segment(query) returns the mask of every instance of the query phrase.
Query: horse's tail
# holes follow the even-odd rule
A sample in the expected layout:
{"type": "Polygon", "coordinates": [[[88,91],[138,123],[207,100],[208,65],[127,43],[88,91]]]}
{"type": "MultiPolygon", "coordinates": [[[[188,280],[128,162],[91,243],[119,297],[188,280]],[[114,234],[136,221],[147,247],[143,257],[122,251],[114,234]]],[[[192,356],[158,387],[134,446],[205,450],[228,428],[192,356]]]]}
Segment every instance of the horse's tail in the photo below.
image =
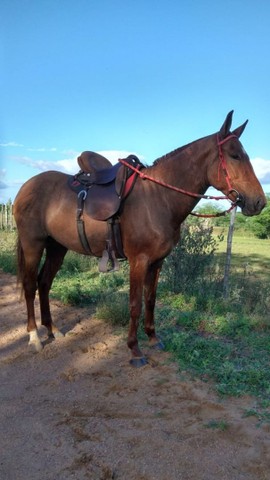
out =
{"type": "Polygon", "coordinates": [[[21,295],[23,292],[23,281],[25,269],[25,259],[23,250],[19,236],[17,238],[17,286],[20,286],[21,288],[21,295]]]}

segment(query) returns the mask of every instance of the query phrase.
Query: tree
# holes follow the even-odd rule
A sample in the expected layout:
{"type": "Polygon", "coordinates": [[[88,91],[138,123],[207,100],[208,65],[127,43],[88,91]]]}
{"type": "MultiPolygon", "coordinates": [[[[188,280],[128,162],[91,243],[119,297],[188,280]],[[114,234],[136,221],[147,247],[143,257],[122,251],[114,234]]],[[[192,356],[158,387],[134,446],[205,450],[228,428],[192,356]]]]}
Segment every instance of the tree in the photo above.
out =
{"type": "MultiPolygon", "coordinates": [[[[251,218],[250,221],[250,227],[256,237],[261,239],[265,239],[270,238],[270,204],[268,201],[268,203],[260,215],[251,218]]],[[[267,199],[269,202],[270,198],[269,196],[268,196],[267,195],[267,199]]]]}

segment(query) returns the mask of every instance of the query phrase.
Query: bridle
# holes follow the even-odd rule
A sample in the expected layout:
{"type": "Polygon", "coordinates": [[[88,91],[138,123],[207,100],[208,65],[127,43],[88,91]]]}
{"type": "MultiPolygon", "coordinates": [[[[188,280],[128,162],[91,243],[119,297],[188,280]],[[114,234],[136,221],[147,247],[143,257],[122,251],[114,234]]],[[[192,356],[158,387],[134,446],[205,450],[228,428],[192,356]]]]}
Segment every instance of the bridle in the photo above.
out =
{"type": "Polygon", "coordinates": [[[217,133],[217,143],[219,156],[218,177],[218,181],[220,178],[220,174],[221,170],[223,171],[228,188],[228,196],[215,196],[199,194],[185,190],[156,179],[146,174],[137,167],[131,165],[124,159],[119,159],[118,161],[127,167],[135,172],[140,178],[144,180],[148,180],[171,190],[196,198],[204,199],[209,200],[226,200],[231,202],[230,208],[222,212],[215,214],[199,214],[195,212],[191,212],[191,215],[207,218],[223,216],[231,212],[235,208],[237,207],[237,203],[242,199],[238,191],[232,187],[231,180],[227,167],[225,158],[221,147],[225,143],[232,138],[238,138],[236,135],[232,134],[228,136],[222,140],[219,139],[219,135],[217,133]],[[229,196],[231,193],[236,194],[236,199],[233,203],[229,196]]]}

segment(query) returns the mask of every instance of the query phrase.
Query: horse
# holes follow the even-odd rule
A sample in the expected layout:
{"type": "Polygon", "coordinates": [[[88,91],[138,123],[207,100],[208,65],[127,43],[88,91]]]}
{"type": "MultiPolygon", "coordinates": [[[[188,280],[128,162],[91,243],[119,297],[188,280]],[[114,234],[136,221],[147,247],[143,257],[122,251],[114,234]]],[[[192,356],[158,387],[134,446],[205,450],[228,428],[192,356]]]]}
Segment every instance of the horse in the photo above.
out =
{"type": "MultiPolygon", "coordinates": [[[[121,205],[120,223],[123,249],[130,266],[129,303],[130,318],[127,342],[131,355],[130,364],[136,367],[144,366],[148,362],[138,343],[137,333],[142,307],[143,297],[145,307],[144,330],[148,338],[150,347],[162,349],[164,346],[155,331],[154,316],[158,280],[163,262],[179,240],[181,224],[192,211],[199,200],[211,185],[220,191],[247,216],[258,215],[266,204],[266,199],[248,156],[239,140],[246,126],[247,121],[231,132],[233,111],[230,111],[218,132],[196,140],[157,159],[152,165],[137,171],[137,178],[132,190],[121,205]]],[[[27,331],[29,335],[29,343],[37,352],[43,348],[38,332],[35,318],[34,301],[37,288],[39,293],[41,323],[47,328],[48,336],[56,339],[63,335],[53,322],[50,311],[49,292],[54,278],[61,266],[67,251],[71,250],[81,254],[87,254],[79,238],[76,223],[77,196],[68,187],[68,174],[54,171],[47,171],[34,176],[23,185],[18,193],[14,203],[14,214],[17,226],[18,238],[17,244],[18,278],[22,285],[27,309],[27,331]],[[42,252],[46,253],[44,262],[41,267],[42,252]]],[[[101,257],[105,247],[107,235],[107,223],[85,215],[84,221],[85,233],[93,256],[101,257]]]]}

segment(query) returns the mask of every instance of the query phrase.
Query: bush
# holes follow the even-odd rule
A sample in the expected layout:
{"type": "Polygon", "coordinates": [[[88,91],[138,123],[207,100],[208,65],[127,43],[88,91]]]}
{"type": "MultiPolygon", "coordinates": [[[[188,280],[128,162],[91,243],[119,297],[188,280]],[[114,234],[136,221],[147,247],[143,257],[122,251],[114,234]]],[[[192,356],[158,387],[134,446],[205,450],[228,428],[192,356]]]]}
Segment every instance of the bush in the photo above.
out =
{"type": "MultiPolygon", "coordinates": [[[[250,225],[251,229],[256,237],[260,239],[265,239],[270,238],[270,204],[268,203],[268,204],[264,209],[261,214],[250,219],[250,225]]],[[[268,198],[268,202],[269,202],[269,196],[268,198]]]]}
{"type": "Polygon", "coordinates": [[[203,286],[203,294],[205,294],[205,282],[212,278],[214,273],[214,255],[217,249],[218,242],[222,240],[222,236],[217,239],[213,238],[213,227],[209,227],[205,222],[199,222],[195,225],[191,223],[185,222],[181,228],[180,240],[169,257],[166,258],[163,269],[163,277],[169,290],[174,293],[186,292],[190,292],[200,285],[203,286]]]}
{"type": "Polygon", "coordinates": [[[14,232],[6,231],[2,230],[0,236],[0,266],[4,271],[9,273],[16,274],[17,270],[16,247],[17,234],[14,232]]]}
{"type": "Polygon", "coordinates": [[[108,298],[98,305],[96,312],[96,317],[104,320],[109,322],[113,325],[117,325],[124,326],[128,325],[129,321],[129,307],[128,292],[118,292],[116,293],[112,293],[108,298]]]}

